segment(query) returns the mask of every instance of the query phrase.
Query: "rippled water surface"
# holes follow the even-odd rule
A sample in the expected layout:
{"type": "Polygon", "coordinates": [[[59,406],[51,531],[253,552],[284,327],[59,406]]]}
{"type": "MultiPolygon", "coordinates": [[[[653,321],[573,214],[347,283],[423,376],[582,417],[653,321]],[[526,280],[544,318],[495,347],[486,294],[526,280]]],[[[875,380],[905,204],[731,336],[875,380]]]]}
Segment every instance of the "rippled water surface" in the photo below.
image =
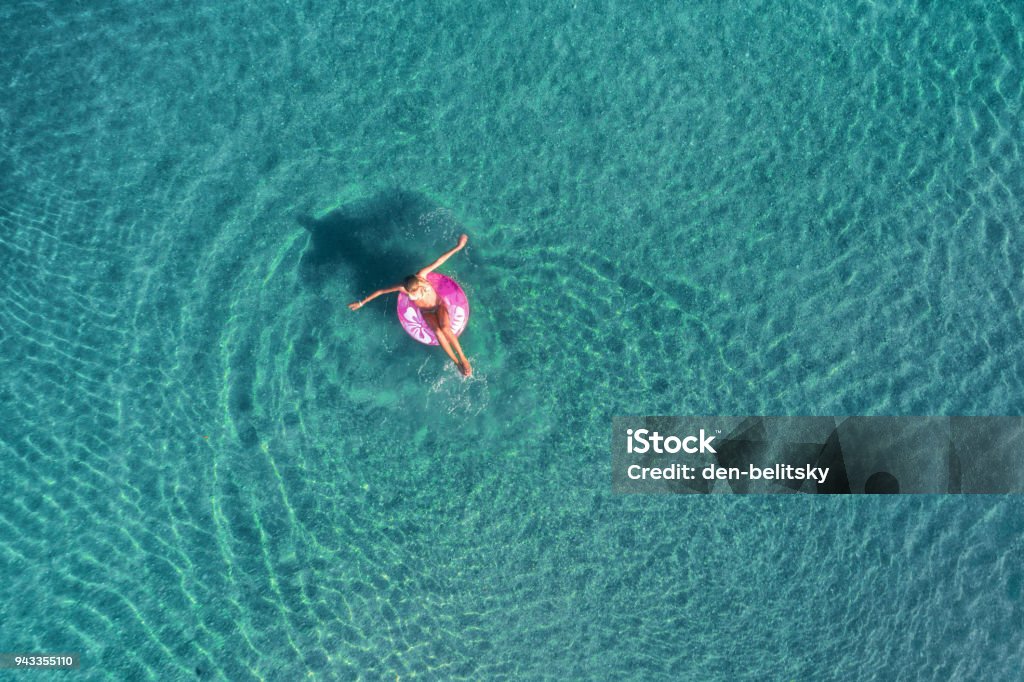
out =
{"type": "Polygon", "coordinates": [[[31,3],[18,0],[0,6],[0,329],[0,465],[0,651],[80,651],[83,679],[907,679],[1017,680],[1024,665],[1024,503],[1015,498],[622,498],[610,494],[610,416],[617,414],[1021,414],[1024,409],[1024,251],[1020,242],[1024,205],[1024,5],[1018,2],[711,2],[641,9],[634,3],[563,2],[437,7],[432,3],[31,3]],[[443,269],[464,284],[474,309],[463,343],[477,374],[464,382],[438,350],[421,347],[401,332],[390,299],[351,314],[345,304],[426,264],[466,231],[471,244],[443,269]]]}

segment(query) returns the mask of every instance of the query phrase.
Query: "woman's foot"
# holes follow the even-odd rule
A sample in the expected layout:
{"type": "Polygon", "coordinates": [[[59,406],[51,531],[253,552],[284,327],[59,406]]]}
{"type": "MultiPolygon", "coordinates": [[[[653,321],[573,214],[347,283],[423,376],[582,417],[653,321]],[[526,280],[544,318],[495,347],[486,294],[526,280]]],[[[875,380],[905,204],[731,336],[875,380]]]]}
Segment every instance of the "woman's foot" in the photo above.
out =
{"type": "Polygon", "coordinates": [[[467,360],[463,360],[460,362],[456,363],[460,371],[464,377],[470,377],[472,374],[472,368],[467,360]]]}

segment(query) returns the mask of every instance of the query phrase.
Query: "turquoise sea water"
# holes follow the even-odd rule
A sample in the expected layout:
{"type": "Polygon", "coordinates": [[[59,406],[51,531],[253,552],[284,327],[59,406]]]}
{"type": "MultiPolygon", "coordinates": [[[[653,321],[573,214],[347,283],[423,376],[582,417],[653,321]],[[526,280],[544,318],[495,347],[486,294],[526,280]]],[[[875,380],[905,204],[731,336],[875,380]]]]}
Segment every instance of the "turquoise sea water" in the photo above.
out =
{"type": "Polygon", "coordinates": [[[714,679],[1017,680],[1024,665],[1024,501],[1012,498],[622,498],[610,494],[610,419],[615,414],[1021,414],[1024,409],[1024,252],[1020,242],[1024,204],[1024,5],[1018,2],[708,2],[663,6],[578,1],[523,4],[154,2],[28,3],[0,5],[0,395],[0,465],[0,651],[80,651],[83,679],[714,679]],[[418,346],[399,329],[390,299],[351,314],[344,305],[432,260],[465,230],[472,242],[443,269],[464,283],[474,312],[463,342],[477,375],[463,382],[438,350],[418,346]]]}

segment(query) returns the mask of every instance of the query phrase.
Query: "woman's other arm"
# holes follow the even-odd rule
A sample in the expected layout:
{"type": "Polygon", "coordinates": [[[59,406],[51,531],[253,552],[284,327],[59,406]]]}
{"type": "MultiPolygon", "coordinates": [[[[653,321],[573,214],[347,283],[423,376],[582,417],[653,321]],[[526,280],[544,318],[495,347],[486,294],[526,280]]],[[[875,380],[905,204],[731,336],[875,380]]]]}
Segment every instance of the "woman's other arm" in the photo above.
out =
{"type": "Polygon", "coordinates": [[[379,296],[382,295],[403,290],[403,285],[395,285],[391,287],[377,290],[364,299],[351,303],[347,306],[353,311],[357,310],[370,301],[379,296]]]}
{"type": "Polygon", "coordinates": [[[457,245],[452,249],[444,253],[430,265],[418,271],[417,275],[422,278],[437,268],[449,259],[453,255],[465,247],[469,237],[463,233],[459,238],[457,245]]]}

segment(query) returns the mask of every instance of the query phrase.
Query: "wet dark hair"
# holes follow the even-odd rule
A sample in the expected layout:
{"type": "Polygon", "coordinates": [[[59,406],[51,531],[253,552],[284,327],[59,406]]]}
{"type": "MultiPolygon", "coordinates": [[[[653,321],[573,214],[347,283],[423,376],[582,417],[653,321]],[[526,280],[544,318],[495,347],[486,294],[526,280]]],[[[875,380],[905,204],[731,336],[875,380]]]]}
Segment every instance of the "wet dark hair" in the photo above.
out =
{"type": "Polygon", "coordinates": [[[419,286],[420,282],[419,278],[415,275],[410,275],[405,277],[403,281],[403,285],[406,291],[411,291],[413,286],[419,286]]]}

